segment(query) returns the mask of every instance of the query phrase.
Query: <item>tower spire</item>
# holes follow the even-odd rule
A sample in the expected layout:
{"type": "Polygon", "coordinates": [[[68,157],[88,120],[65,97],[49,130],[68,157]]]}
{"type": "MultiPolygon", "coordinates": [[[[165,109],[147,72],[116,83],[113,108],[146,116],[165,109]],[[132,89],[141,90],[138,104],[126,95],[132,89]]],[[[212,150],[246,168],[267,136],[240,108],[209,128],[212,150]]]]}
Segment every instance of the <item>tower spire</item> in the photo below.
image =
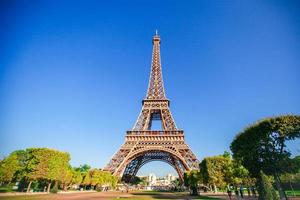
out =
{"type": "Polygon", "coordinates": [[[162,99],[166,99],[166,97],[164,87],[162,72],[161,64],[160,51],[160,37],[157,32],[157,29],[156,32],[152,40],[153,45],[152,58],[151,70],[150,75],[148,89],[146,97],[146,99],[157,100],[162,99]]]}

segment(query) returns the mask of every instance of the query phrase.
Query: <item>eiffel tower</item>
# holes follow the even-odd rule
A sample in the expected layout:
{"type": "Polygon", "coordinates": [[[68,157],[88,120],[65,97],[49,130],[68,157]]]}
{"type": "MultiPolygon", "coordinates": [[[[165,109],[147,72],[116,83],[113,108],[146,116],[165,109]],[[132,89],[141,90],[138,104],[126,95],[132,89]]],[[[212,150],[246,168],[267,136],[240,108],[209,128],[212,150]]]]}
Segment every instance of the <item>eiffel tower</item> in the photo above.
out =
{"type": "Polygon", "coordinates": [[[157,31],[152,40],[153,46],[151,70],[147,94],[145,99],[142,102],[142,109],[132,130],[128,131],[125,137],[125,142],[121,147],[114,155],[108,164],[104,169],[119,177],[122,177],[122,180],[126,182],[131,182],[141,167],[147,163],[157,160],[165,162],[172,166],[177,172],[181,180],[183,180],[183,175],[185,171],[189,171],[195,169],[199,169],[199,162],[187,144],[185,143],[183,130],[179,130],[176,125],[169,108],[170,102],[166,97],[163,80],[160,57],[160,38],[157,31]],[[153,120],[161,120],[162,130],[152,130],[151,128],[153,120]]]}

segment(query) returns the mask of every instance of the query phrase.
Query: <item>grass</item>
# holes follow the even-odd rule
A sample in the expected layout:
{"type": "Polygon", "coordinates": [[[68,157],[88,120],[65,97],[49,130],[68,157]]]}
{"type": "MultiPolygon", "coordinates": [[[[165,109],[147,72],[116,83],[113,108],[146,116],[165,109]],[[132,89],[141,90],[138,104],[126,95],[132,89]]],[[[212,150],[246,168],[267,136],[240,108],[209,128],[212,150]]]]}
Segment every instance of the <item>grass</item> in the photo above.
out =
{"type": "Polygon", "coordinates": [[[300,195],[300,190],[294,190],[294,192],[291,190],[287,190],[285,191],[287,195],[288,196],[292,197],[295,196],[299,197],[300,195]]]}
{"type": "Polygon", "coordinates": [[[12,192],[13,191],[11,187],[0,187],[0,193],[12,192]]]}
{"type": "Polygon", "coordinates": [[[48,196],[49,197],[51,195],[52,195],[54,194],[50,194],[48,195],[26,195],[10,196],[0,196],[0,200],[46,200],[48,196]]]}

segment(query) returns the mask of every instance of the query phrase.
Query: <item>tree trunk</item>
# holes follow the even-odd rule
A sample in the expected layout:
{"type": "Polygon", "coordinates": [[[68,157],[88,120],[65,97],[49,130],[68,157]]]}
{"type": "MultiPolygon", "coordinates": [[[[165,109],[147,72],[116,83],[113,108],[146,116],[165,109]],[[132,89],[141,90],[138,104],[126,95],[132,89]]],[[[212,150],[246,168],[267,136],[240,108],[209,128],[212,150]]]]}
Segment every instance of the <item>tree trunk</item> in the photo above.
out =
{"type": "Polygon", "coordinates": [[[198,194],[197,187],[193,186],[190,188],[192,192],[191,196],[192,195],[193,196],[197,196],[198,194]]]}
{"type": "Polygon", "coordinates": [[[287,200],[287,197],[284,190],[283,189],[281,185],[281,182],[278,174],[276,172],[274,176],[275,180],[276,186],[278,190],[280,197],[281,200],[287,200]]]}
{"type": "Polygon", "coordinates": [[[50,193],[51,184],[51,180],[48,184],[47,191],[47,193],[50,193]]]}
{"type": "Polygon", "coordinates": [[[58,181],[56,180],[54,184],[54,188],[58,190],[58,181]]]}
{"type": "Polygon", "coordinates": [[[294,190],[292,186],[291,180],[289,180],[289,183],[291,190],[292,188],[293,196],[296,196],[294,190]]]}
{"type": "Polygon", "coordinates": [[[217,193],[217,188],[214,182],[213,186],[214,190],[214,193],[217,193]]]}
{"type": "Polygon", "coordinates": [[[30,181],[27,187],[27,192],[26,190],[27,194],[29,192],[31,187],[32,181],[30,181]]]}

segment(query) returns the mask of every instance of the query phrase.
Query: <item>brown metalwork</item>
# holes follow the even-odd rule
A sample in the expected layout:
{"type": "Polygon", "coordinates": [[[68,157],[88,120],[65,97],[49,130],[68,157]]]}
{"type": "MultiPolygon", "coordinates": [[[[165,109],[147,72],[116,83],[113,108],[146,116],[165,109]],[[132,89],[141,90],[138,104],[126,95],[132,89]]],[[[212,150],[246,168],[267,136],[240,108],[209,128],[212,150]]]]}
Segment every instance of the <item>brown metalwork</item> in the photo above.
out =
{"type": "Polygon", "coordinates": [[[183,173],[190,170],[197,169],[199,162],[184,140],[184,134],[183,130],[179,130],[176,125],[169,108],[170,103],[166,96],[164,88],[160,58],[160,37],[156,34],[153,38],[153,44],[152,63],[148,89],[146,97],[142,102],[142,109],[134,126],[131,131],[127,131],[125,138],[125,142],[113,157],[104,169],[111,172],[115,175],[121,177],[125,182],[130,182],[144,164],[155,160],[159,160],[167,163],[173,167],[177,172],[180,179],[183,179],[183,173]],[[153,120],[160,120],[162,125],[162,130],[151,130],[153,120]]]}

